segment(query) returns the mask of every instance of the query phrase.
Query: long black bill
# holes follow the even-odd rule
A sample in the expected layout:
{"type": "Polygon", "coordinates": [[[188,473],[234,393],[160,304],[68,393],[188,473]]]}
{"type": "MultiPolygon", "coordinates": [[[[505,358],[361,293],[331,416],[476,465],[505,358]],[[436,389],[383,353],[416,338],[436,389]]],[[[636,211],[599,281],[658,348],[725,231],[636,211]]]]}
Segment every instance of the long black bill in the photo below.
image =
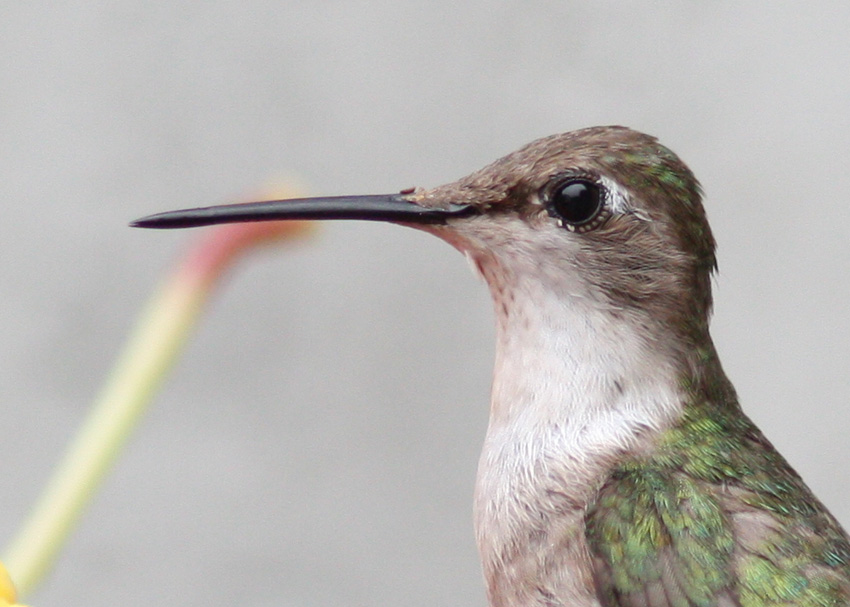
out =
{"type": "Polygon", "coordinates": [[[450,204],[443,208],[429,208],[421,206],[402,194],[389,194],[291,199],[235,204],[171,211],[148,216],[134,221],[129,225],[136,227],[165,229],[194,227],[226,223],[282,220],[287,219],[352,219],[419,224],[442,224],[451,218],[467,216],[474,213],[474,207],[467,205],[450,204]]]}

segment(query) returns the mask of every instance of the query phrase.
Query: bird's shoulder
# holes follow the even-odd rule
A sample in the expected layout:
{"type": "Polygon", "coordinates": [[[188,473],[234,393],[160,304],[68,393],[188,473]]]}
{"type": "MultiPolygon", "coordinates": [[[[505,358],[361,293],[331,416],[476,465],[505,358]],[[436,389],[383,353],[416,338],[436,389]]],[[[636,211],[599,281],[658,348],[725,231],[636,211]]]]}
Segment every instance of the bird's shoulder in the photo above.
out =
{"type": "Polygon", "coordinates": [[[751,421],[739,411],[732,415],[706,407],[690,409],[676,426],[665,433],[650,452],[626,458],[613,468],[587,512],[586,531],[600,603],[606,607],[775,606],[833,606],[850,604],[850,544],[846,533],[751,421]]]}

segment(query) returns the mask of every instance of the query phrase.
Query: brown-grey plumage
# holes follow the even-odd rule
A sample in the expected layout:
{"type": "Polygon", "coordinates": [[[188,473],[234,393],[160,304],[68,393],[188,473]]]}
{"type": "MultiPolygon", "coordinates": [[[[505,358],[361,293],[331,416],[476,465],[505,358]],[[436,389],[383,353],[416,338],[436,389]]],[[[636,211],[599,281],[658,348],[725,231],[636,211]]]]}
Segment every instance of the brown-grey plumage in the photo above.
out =
{"type": "Polygon", "coordinates": [[[398,195],[309,200],[177,212],[141,221],[154,227],[264,218],[360,218],[399,222],[428,231],[453,244],[473,261],[492,291],[497,317],[497,346],[490,421],[479,467],[475,501],[476,531],[490,602],[494,607],[547,606],[593,607],[830,606],[850,604],[850,542],[841,527],[740,409],[735,392],[722,371],[708,331],[715,249],[696,179],[676,155],[649,136],[621,127],[598,127],[541,139],[452,184],[398,195]]]}

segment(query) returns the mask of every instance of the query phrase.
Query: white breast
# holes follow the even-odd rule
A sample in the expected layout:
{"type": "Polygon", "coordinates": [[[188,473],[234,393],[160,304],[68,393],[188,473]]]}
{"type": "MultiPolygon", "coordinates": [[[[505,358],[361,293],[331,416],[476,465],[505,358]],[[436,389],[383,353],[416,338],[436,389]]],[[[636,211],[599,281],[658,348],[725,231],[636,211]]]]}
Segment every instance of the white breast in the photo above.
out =
{"type": "Polygon", "coordinates": [[[497,344],[489,426],[479,464],[474,509],[477,540],[492,607],[598,607],[585,538],[584,517],[586,508],[618,456],[643,448],[659,430],[669,426],[682,410],[677,378],[669,355],[640,337],[642,323],[628,311],[616,309],[583,279],[574,262],[583,253],[578,242],[543,217],[526,221],[507,214],[468,219],[453,226],[427,228],[464,252],[491,289],[497,317],[497,344]]]}
{"type": "Polygon", "coordinates": [[[634,450],[673,420],[681,409],[674,370],[627,326],[592,301],[537,287],[531,282],[521,285],[501,286],[497,297],[509,297],[510,305],[503,307],[497,299],[498,335],[489,427],[479,465],[475,502],[476,537],[493,606],[561,605],[596,605],[583,527],[584,511],[617,455],[634,450]]]}

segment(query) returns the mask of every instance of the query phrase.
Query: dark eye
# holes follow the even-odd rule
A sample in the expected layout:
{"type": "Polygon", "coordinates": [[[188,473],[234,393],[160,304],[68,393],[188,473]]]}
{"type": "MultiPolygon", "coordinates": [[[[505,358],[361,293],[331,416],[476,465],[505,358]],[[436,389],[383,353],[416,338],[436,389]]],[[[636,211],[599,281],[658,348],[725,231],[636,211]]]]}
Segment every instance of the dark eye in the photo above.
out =
{"type": "Polygon", "coordinates": [[[570,179],[556,186],[552,191],[549,197],[548,210],[550,214],[560,220],[569,229],[574,230],[584,226],[595,227],[594,220],[601,215],[604,205],[604,196],[598,185],[591,181],[584,179],[570,179]]]}

